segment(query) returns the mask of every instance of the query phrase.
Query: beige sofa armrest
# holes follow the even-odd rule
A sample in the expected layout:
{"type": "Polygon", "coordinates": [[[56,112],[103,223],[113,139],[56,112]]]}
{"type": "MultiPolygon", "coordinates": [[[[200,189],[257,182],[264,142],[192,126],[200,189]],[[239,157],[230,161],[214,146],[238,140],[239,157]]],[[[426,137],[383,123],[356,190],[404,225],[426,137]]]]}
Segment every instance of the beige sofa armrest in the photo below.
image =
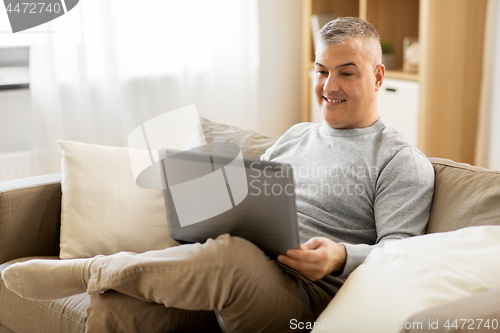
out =
{"type": "Polygon", "coordinates": [[[481,333],[497,331],[497,329],[491,329],[492,321],[496,319],[496,325],[498,325],[500,320],[500,289],[495,289],[476,294],[423,311],[411,317],[407,322],[414,323],[421,323],[424,325],[418,329],[416,325],[414,329],[404,329],[400,331],[403,333],[412,333],[433,332],[437,333],[452,332],[472,332],[481,333]],[[448,320],[449,326],[452,326],[455,320],[457,320],[457,327],[449,327],[449,329],[444,326],[448,320]],[[436,320],[438,325],[434,325],[431,330],[424,330],[429,327],[429,323],[436,323],[436,320]],[[490,327],[485,327],[487,322],[490,327]],[[468,321],[464,324],[466,318],[468,321]]]}
{"type": "Polygon", "coordinates": [[[60,218],[61,208],[61,174],[56,174],[45,175],[16,180],[0,182],[0,264],[16,258],[28,256],[49,256],[58,255],[59,251],[60,218]]]}

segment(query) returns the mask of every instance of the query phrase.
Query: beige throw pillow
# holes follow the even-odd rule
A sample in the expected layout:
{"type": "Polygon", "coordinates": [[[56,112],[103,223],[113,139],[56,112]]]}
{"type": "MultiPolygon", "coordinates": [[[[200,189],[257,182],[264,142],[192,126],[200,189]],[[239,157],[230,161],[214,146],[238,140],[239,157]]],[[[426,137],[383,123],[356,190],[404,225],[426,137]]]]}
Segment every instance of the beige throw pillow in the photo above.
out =
{"type": "MultiPolygon", "coordinates": [[[[405,328],[412,328],[416,331],[432,332],[429,321],[417,322],[408,321],[412,316],[422,311],[488,290],[500,288],[500,266],[497,261],[500,256],[500,226],[477,226],[444,233],[437,233],[388,242],[381,248],[374,249],[361,265],[352,272],[337,294],[317,320],[313,333],[346,331],[357,332],[397,332],[405,328]]],[[[445,322],[439,322],[441,329],[445,322]]]]}
{"type": "Polygon", "coordinates": [[[170,238],[168,231],[162,191],[145,189],[136,186],[129,159],[128,148],[112,147],[66,141],[57,141],[62,158],[62,193],[60,255],[62,259],[73,258],[90,257],[100,254],[110,254],[122,251],[141,252],[169,247],[178,244],[170,238]]]}
{"type": "Polygon", "coordinates": [[[201,129],[200,129],[192,135],[187,144],[187,149],[197,147],[204,144],[204,139],[208,145],[213,142],[229,142],[237,144],[241,149],[243,157],[251,159],[259,159],[262,154],[273,144],[277,141],[277,137],[261,134],[254,131],[245,129],[232,125],[223,124],[211,121],[200,116],[201,129]]]}

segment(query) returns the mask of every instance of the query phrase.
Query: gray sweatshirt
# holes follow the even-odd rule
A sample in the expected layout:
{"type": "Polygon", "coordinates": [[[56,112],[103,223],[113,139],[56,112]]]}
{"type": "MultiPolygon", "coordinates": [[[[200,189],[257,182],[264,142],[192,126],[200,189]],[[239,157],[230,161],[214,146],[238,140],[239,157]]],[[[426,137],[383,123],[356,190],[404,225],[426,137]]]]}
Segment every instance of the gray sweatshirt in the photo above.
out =
{"type": "Polygon", "coordinates": [[[344,279],[365,259],[375,244],[383,244],[384,242],[423,234],[428,221],[434,186],[434,173],[431,164],[423,154],[405,141],[402,135],[379,119],[376,123],[369,127],[360,129],[334,129],[325,124],[298,123],[287,131],[260,159],[264,160],[289,164],[293,167],[300,236],[302,243],[312,237],[322,236],[344,244],[347,251],[347,261],[343,272],[334,275],[344,279]]]}

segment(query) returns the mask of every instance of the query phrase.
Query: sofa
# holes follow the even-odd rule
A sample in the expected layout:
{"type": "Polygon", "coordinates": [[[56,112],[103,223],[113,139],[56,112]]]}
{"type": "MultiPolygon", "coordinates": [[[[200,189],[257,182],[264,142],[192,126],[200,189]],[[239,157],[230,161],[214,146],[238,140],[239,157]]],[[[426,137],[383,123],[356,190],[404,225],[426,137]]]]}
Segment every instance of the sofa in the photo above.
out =
{"type": "MultiPolygon", "coordinates": [[[[414,273],[411,268],[402,267],[409,262],[408,253],[416,258],[422,247],[417,241],[379,251],[353,272],[332,302],[340,303],[327,308],[316,324],[291,322],[297,330],[329,331],[348,330],[359,332],[381,331],[385,322],[371,322],[367,319],[370,313],[377,313],[376,308],[387,312],[389,317],[401,308],[413,305],[412,311],[399,313],[405,320],[382,331],[419,332],[460,332],[472,327],[477,332],[493,332],[500,319],[500,286],[496,286],[494,278],[478,281],[489,272],[497,274],[500,263],[500,256],[494,256],[500,246],[500,237],[496,243],[485,248],[480,248],[484,243],[493,242],[500,225],[500,171],[493,171],[439,158],[430,158],[435,174],[435,188],[430,218],[425,235],[412,238],[427,240],[432,246],[432,258],[421,262],[431,261],[439,265],[428,268],[416,265],[422,273],[414,273]],[[485,269],[477,278],[462,270],[451,277],[449,283],[443,275],[426,276],[430,272],[437,272],[449,257],[457,254],[461,256],[453,247],[456,242],[462,243],[461,236],[476,242],[471,246],[472,264],[485,269]],[[374,295],[358,294],[365,286],[379,293],[374,295]],[[399,264],[390,256],[401,255],[402,251],[408,251],[399,264]],[[451,296],[440,291],[447,286],[454,286],[450,292],[451,296]],[[452,245],[444,250],[439,248],[440,243],[452,245]],[[400,275],[391,281],[391,275],[404,274],[406,270],[409,276],[400,275]],[[385,282],[393,293],[382,290],[385,282]],[[442,286],[428,286],[433,280],[442,286]],[[474,320],[474,326],[469,322],[463,323],[462,319],[474,320]],[[494,238],[483,242],[481,237],[494,238]],[[394,304],[382,303],[385,298],[394,304]],[[380,268],[370,270],[370,264],[380,268]],[[420,300],[421,294],[431,294],[420,300]],[[364,312],[357,317],[348,316],[364,312]],[[366,305],[364,309],[358,308],[361,304],[366,305]],[[454,285],[458,279],[460,288],[454,285]],[[350,315],[341,313],[350,310],[350,315]],[[331,319],[340,315],[344,318],[331,319]],[[388,276],[388,269],[394,270],[388,276]],[[397,266],[385,269],[392,264],[397,266]],[[487,319],[489,328],[484,325],[487,319]],[[376,303],[369,303],[376,298],[376,303]]],[[[65,216],[65,197],[70,188],[65,179],[69,174],[63,150],[63,172],[17,180],[0,182],[0,272],[12,263],[33,258],[60,258],[62,245],[61,224],[65,216]]],[[[22,298],[7,289],[0,279],[0,333],[63,333],[85,333],[86,311],[89,304],[89,295],[83,294],[52,301],[33,301],[22,298]]],[[[240,145],[245,156],[258,157],[275,139],[271,137],[263,136],[230,126],[213,124],[204,120],[204,128],[207,141],[233,141],[240,145]]],[[[387,318],[381,311],[381,319],[387,318]]]]}

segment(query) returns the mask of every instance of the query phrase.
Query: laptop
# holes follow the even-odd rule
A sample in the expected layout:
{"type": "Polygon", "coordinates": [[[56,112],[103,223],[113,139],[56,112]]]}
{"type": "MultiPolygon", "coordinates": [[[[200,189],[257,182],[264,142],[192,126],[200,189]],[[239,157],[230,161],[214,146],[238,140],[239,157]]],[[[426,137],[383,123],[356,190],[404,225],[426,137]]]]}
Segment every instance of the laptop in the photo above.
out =
{"type": "Polygon", "coordinates": [[[192,150],[180,151],[160,147],[161,170],[164,187],[164,198],[170,237],[181,243],[205,242],[209,238],[214,238],[226,233],[249,240],[271,257],[286,253],[288,249],[299,248],[300,243],[299,239],[293,177],[291,165],[241,158],[241,151],[237,157],[220,155],[213,152],[192,150]]]}

